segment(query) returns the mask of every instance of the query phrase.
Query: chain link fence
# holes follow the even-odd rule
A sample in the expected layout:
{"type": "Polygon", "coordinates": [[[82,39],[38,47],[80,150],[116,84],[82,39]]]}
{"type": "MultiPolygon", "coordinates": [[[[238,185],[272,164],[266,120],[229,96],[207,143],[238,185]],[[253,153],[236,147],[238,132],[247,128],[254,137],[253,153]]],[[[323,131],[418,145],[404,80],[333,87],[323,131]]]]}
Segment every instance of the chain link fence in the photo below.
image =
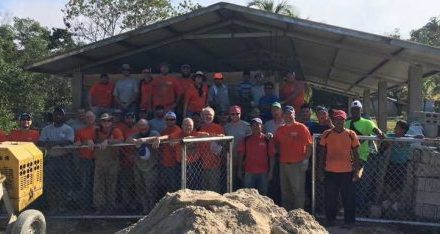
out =
{"type": "Polygon", "coordinates": [[[232,191],[231,176],[231,151],[234,137],[207,137],[205,138],[194,138],[162,142],[156,150],[151,144],[139,146],[132,144],[121,144],[109,145],[106,149],[96,148],[91,149],[84,146],[77,146],[55,147],[49,150],[44,149],[44,186],[43,195],[30,207],[40,210],[49,216],[80,217],[109,216],[113,217],[124,216],[139,216],[148,213],[161,198],[168,192],[173,192],[183,188],[206,190],[210,190],[221,193],[232,191]],[[93,156],[87,158],[82,156],[86,152],[93,156]]]}
{"type": "MultiPolygon", "coordinates": [[[[420,222],[427,223],[438,223],[440,219],[440,155],[439,151],[440,141],[432,139],[394,138],[388,138],[381,140],[375,137],[359,136],[361,144],[367,144],[369,149],[367,161],[361,161],[363,165],[363,174],[361,179],[355,183],[356,219],[364,219],[372,221],[377,220],[387,220],[392,222],[415,223],[420,222]]],[[[313,145],[313,166],[312,175],[313,179],[312,188],[312,212],[318,216],[325,215],[325,197],[324,180],[316,176],[323,171],[320,159],[319,135],[315,135],[313,145]]],[[[339,202],[339,215],[343,217],[343,207],[340,197],[339,202]]]]}

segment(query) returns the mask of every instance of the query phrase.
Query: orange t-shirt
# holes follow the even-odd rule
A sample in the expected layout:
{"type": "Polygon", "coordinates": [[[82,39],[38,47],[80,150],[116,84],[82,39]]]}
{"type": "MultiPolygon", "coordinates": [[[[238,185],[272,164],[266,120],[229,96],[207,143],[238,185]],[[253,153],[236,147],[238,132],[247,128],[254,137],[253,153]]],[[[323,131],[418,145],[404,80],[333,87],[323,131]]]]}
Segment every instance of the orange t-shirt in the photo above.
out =
{"type": "Polygon", "coordinates": [[[207,106],[207,104],[208,86],[205,84],[203,84],[202,89],[202,95],[199,95],[199,92],[197,88],[193,85],[189,87],[188,88],[185,94],[185,103],[188,103],[187,110],[191,112],[201,112],[202,109],[207,106]]]}
{"type": "Polygon", "coordinates": [[[279,127],[275,133],[274,138],[275,143],[279,146],[280,154],[280,163],[296,163],[300,162],[304,160],[306,155],[306,146],[312,144],[312,138],[308,129],[303,123],[295,122],[291,124],[279,127]]]}
{"type": "Polygon", "coordinates": [[[92,106],[104,107],[108,108],[112,107],[113,100],[113,96],[114,84],[110,82],[107,84],[103,84],[99,82],[96,82],[90,89],[89,93],[91,100],[92,106]]]}
{"type": "Polygon", "coordinates": [[[176,103],[177,98],[182,94],[179,81],[175,77],[171,76],[162,76],[154,79],[153,84],[152,98],[153,108],[159,105],[164,106],[165,110],[169,110],[172,105],[176,103]]]}
{"type": "Polygon", "coordinates": [[[7,140],[7,135],[4,131],[0,130],[0,142],[8,141],[7,140]]]}
{"type": "MultiPolygon", "coordinates": [[[[87,141],[90,140],[94,140],[96,132],[96,126],[86,126],[86,127],[79,129],[76,133],[75,138],[75,142],[79,142],[84,145],[85,144],[87,144],[87,141]]],[[[80,158],[89,159],[93,159],[93,150],[86,148],[80,148],[79,151],[80,158]]]]}
{"type": "Polygon", "coordinates": [[[144,82],[144,80],[141,84],[140,91],[140,108],[143,109],[147,110],[151,110],[151,105],[152,105],[151,101],[153,89],[153,80],[148,83],[144,82]]]}
{"type": "MultiPolygon", "coordinates": [[[[191,164],[197,162],[200,158],[200,154],[201,148],[198,143],[192,143],[187,145],[187,151],[186,149],[187,155],[187,164],[191,164]]],[[[208,136],[210,134],[206,133],[193,131],[191,134],[187,135],[182,131],[179,133],[172,134],[168,137],[171,139],[180,139],[191,136],[194,137],[208,136]]],[[[182,160],[182,144],[176,144],[173,148],[175,152],[176,156],[176,159],[179,164],[182,160]]]]}
{"type": "MultiPolygon", "coordinates": [[[[285,83],[280,89],[280,97],[283,101],[286,97],[290,96],[299,85],[303,85],[303,81],[300,81],[296,80],[292,83],[285,83]]],[[[285,104],[290,105],[291,105],[295,108],[295,112],[298,114],[299,114],[301,106],[304,104],[305,92],[303,89],[298,95],[298,96],[287,103],[285,104]]]]}
{"type": "Polygon", "coordinates": [[[99,130],[97,135],[96,138],[96,142],[94,143],[99,143],[105,140],[110,140],[108,139],[117,140],[124,140],[124,136],[123,133],[119,128],[115,127],[113,129],[111,133],[105,133],[99,130]]]}
{"type": "Polygon", "coordinates": [[[269,170],[269,157],[273,157],[275,154],[275,148],[272,140],[266,140],[264,134],[257,135],[259,136],[252,135],[247,137],[239,142],[237,150],[239,153],[244,154],[245,160],[244,165],[245,163],[245,172],[252,173],[267,173],[269,170]]]}
{"type": "Polygon", "coordinates": [[[39,137],[39,132],[36,130],[25,130],[17,129],[15,130],[14,130],[9,134],[8,139],[9,141],[26,142],[32,142],[36,143],[38,141],[39,137]]]}
{"type": "MultiPolygon", "coordinates": [[[[120,149],[123,155],[123,156],[120,161],[120,164],[122,168],[129,169],[133,167],[134,165],[136,148],[133,144],[133,146],[122,146],[120,149]]],[[[137,128],[135,126],[131,127],[131,128],[124,124],[126,126],[122,129],[121,129],[125,140],[126,140],[130,137],[139,132],[137,128]]]]}
{"type": "MultiPolygon", "coordinates": [[[[210,148],[211,144],[211,142],[207,143],[198,143],[202,149],[201,156],[202,161],[202,165],[204,169],[211,169],[220,167],[221,163],[222,163],[221,158],[221,157],[212,153],[210,148]]],[[[224,129],[221,125],[215,123],[212,123],[208,124],[203,124],[200,129],[201,133],[202,132],[217,134],[225,134],[224,129]]]]}
{"type": "Polygon", "coordinates": [[[182,91],[182,92],[184,95],[187,91],[189,87],[193,86],[194,82],[191,78],[185,78],[181,77],[179,80],[182,91]]]}
{"type": "MultiPolygon", "coordinates": [[[[161,148],[162,150],[162,154],[163,156],[161,162],[164,167],[173,167],[177,165],[177,157],[176,152],[172,146],[168,144],[162,144],[161,148]]],[[[168,135],[181,135],[182,131],[180,127],[176,125],[172,127],[168,127],[162,132],[161,136],[168,135]]]]}
{"type": "Polygon", "coordinates": [[[352,158],[352,150],[357,148],[360,144],[356,133],[352,130],[346,129],[340,133],[337,132],[332,129],[329,129],[324,132],[321,138],[320,143],[321,146],[326,148],[326,154],[325,169],[326,171],[340,173],[345,172],[349,172],[353,171],[352,158]]]}

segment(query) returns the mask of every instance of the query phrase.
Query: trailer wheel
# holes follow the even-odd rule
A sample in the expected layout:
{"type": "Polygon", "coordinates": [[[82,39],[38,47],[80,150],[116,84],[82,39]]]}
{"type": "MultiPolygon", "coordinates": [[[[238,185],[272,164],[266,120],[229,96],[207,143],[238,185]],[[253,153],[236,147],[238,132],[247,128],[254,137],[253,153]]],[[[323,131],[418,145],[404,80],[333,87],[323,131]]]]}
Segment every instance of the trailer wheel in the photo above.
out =
{"type": "Polygon", "coordinates": [[[44,234],[46,233],[46,222],[43,214],[39,211],[30,209],[23,212],[19,215],[16,221],[13,225],[12,230],[12,234],[23,234],[27,233],[44,234]]]}

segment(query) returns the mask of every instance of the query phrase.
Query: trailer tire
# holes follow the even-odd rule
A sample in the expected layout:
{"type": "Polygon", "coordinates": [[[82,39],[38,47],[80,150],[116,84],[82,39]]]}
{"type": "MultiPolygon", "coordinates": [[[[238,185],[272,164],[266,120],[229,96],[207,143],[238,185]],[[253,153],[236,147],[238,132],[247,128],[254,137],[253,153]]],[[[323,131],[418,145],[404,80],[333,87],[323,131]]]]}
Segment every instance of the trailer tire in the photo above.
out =
{"type": "Polygon", "coordinates": [[[28,233],[45,234],[46,232],[46,222],[43,214],[39,211],[30,209],[23,212],[19,215],[17,219],[12,228],[12,234],[23,234],[28,233]]]}

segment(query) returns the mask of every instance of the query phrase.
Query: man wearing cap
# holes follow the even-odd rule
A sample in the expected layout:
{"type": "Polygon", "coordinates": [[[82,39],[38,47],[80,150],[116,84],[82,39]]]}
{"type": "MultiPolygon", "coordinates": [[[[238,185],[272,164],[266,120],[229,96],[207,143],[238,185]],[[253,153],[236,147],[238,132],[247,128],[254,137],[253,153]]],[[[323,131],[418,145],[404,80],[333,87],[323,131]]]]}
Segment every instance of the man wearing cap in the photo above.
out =
{"type": "Polygon", "coordinates": [[[70,127],[72,127],[75,133],[80,129],[86,126],[86,120],[85,116],[86,110],[83,108],[78,108],[76,113],[74,117],[68,120],[67,123],[70,127]]]}
{"type": "Polygon", "coordinates": [[[262,132],[263,121],[259,118],[255,118],[251,120],[252,135],[246,137],[240,141],[237,151],[238,151],[238,177],[243,180],[242,167],[244,162],[245,167],[244,170],[244,187],[257,189],[263,195],[267,195],[268,181],[272,181],[273,175],[275,148],[272,140],[267,139],[265,135],[262,132]]]}
{"type": "MultiPolygon", "coordinates": [[[[264,131],[269,138],[273,137],[273,136],[278,128],[285,125],[282,108],[280,102],[275,102],[271,104],[271,109],[272,119],[264,123],[264,131]]],[[[275,157],[275,163],[274,168],[273,179],[269,183],[268,196],[273,199],[276,204],[281,205],[281,197],[280,182],[279,171],[280,167],[279,160],[279,153],[276,153],[274,159],[275,157]]]]}
{"type": "Polygon", "coordinates": [[[295,109],[291,106],[285,106],[283,116],[286,124],[278,128],[274,136],[274,141],[280,155],[280,174],[281,196],[283,207],[289,210],[300,208],[304,208],[305,202],[305,172],[308,166],[308,160],[311,154],[311,150],[312,138],[306,126],[300,123],[295,121],[295,109]]]}
{"type": "MultiPolygon", "coordinates": [[[[173,147],[169,144],[162,144],[161,147],[162,153],[161,164],[161,168],[160,172],[162,180],[161,186],[162,190],[162,196],[167,192],[172,192],[177,191],[180,180],[180,168],[177,161],[177,156],[175,151],[173,147]]],[[[169,112],[165,114],[165,118],[166,126],[165,130],[161,132],[161,136],[174,135],[180,135],[182,131],[180,127],[176,123],[177,117],[174,112],[169,112]]]]}
{"type": "Polygon", "coordinates": [[[108,74],[104,73],[100,75],[100,80],[93,84],[89,91],[88,102],[89,108],[98,116],[105,112],[111,112],[113,105],[113,100],[114,84],[110,80],[108,74]]]}
{"type": "Polygon", "coordinates": [[[262,117],[263,121],[267,121],[271,119],[272,115],[271,113],[272,105],[274,102],[278,102],[279,98],[275,95],[273,93],[273,83],[271,82],[267,82],[265,83],[264,84],[264,95],[259,99],[257,103],[260,110],[262,114],[262,117]]]}
{"type": "Polygon", "coordinates": [[[149,125],[152,131],[153,130],[154,130],[160,133],[166,128],[166,123],[164,119],[165,112],[164,107],[159,105],[155,107],[154,116],[154,118],[150,120],[149,121],[149,125]]]}
{"type": "Polygon", "coordinates": [[[87,209],[92,208],[92,200],[93,176],[95,164],[94,165],[93,145],[92,143],[94,139],[96,131],[96,118],[95,114],[91,111],[85,112],[86,126],[78,130],[75,134],[75,145],[79,146],[84,145],[90,146],[87,148],[78,148],[79,158],[79,163],[78,167],[80,184],[80,192],[79,197],[82,198],[82,205],[87,209]]]}
{"type": "Polygon", "coordinates": [[[222,111],[226,111],[229,109],[230,103],[228,87],[222,82],[224,78],[222,73],[214,73],[213,77],[214,79],[214,85],[213,85],[209,88],[208,101],[209,106],[213,107],[216,112],[222,111]]]}
{"type": "Polygon", "coordinates": [[[336,219],[339,194],[341,195],[344,212],[344,220],[346,225],[354,224],[355,220],[355,189],[354,182],[360,179],[359,148],[360,143],[356,134],[354,131],[344,128],[344,122],[347,118],[346,112],[340,110],[333,111],[334,128],[325,131],[322,136],[319,144],[322,149],[319,156],[322,160],[322,167],[325,171],[325,211],[328,225],[333,225],[336,219]]]}
{"type": "Polygon", "coordinates": [[[284,104],[293,106],[295,108],[295,112],[298,113],[300,112],[300,108],[304,103],[305,93],[306,83],[303,81],[296,79],[296,75],[295,72],[288,72],[286,76],[286,81],[284,85],[280,88],[280,95],[281,103],[284,104]]]}
{"type": "Polygon", "coordinates": [[[253,107],[259,106],[259,101],[265,94],[265,89],[264,76],[262,72],[260,71],[259,71],[255,73],[254,78],[254,83],[251,89],[251,94],[252,98],[251,105],[253,107]]]}
{"type": "Polygon", "coordinates": [[[208,92],[208,86],[205,82],[206,78],[202,71],[197,71],[192,77],[193,83],[186,89],[185,98],[184,96],[183,117],[191,117],[193,112],[201,112],[202,109],[207,106],[208,92]]]}
{"type": "Polygon", "coordinates": [[[122,75],[122,79],[118,80],[116,83],[113,94],[116,103],[116,107],[121,109],[124,113],[127,112],[132,112],[136,111],[136,101],[138,100],[139,90],[139,84],[138,80],[130,76],[131,69],[129,64],[123,64],[121,70],[122,75]]]}
{"type": "Polygon", "coordinates": [[[96,210],[97,214],[101,214],[110,212],[115,208],[116,194],[117,196],[116,190],[119,167],[119,149],[116,147],[109,147],[109,145],[121,143],[124,141],[123,131],[113,126],[113,117],[107,113],[103,113],[100,117],[99,125],[95,132],[94,139],[87,144],[95,147],[93,156],[95,159],[94,184],[93,189],[93,203],[96,210]]]}
{"type": "Polygon", "coordinates": [[[143,78],[140,82],[140,104],[139,108],[146,111],[147,113],[148,114],[153,112],[152,105],[153,82],[153,77],[151,73],[152,69],[150,68],[146,68],[142,70],[142,74],[143,78]]]}
{"type": "Polygon", "coordinates": [[[16,129],[10,132],[8,136],[8,140],[10,141],[25,142],[30,142],[37,143],[39,138],[39,132],[40,131],[31,129],[32,123],[32,118],[30,114],[26,113],[22,113],[19,117],[19,129],[16,129]]]}
{"type": "Polygon", "coordinates": [[[153,91],[152,96],[153,108],[159,106],[163,106],[165,111],[166,112],[175,110],[178,103],[180,103],[181,96],[183,92],[180,86],[180,82],[178,81],[176,77],[169,74],[170,69],[169,68],[169,64],[165,63],[160,63],[160,75],[155,78],[153,85],[153,91]]]}
{"type": "Polygon", "coordinates": [[[46,194],[50,194],[50,199],[46,196],[47,201],[50,211],[55,213],[60,212],[64,209],[66,200],[70,198],[71,194],[69,194],[72,188],[71,183],[73,177],[72,166],[72,158],[70,152],[60,149],[51,149],[56,146],[64,146],[72,144],[74,141],[74,131],[71,127],[64,123],[65,121],[65,113],[64,109],[58,107],[53,110],[53,123],[43,128],[42,130],[37,144],[42,147],[46,147],[45,170],[44,182],[46,194]]]}
{"type": "Polygon", "coordinates": [[[248,122],[241,120],[241,108],[236,105],[230,107],[229,112],[230,117],[232,122],[225,124],[225,134],[229,136],[234,136],[234,146],[233,153],[234,151],[233,160],[233,182],[234,190],[241,188],[241,181],[238,176],[239,166],[239,158],[236,151],[238,143],[242,141],[246,136],[251,134],[251,129],[248,122]]]}
{"type": "MultiPolygon", "coordinates": [[[[143,213],[147,214],[153,207],[158,198],[159,180],[158,182],[159,168],[159,155],[156,149],[154,149],[151,145],[146,143],[147,139],[148,139],[160,136],[159,132],[150,129],[148,121],[144,119],[140,119],[136,125],[138,132],[128,138],[128,142],[136,143],[137,150],[135,148],[136,156],[134,159],[134,178],[136,187],[136,191],[132,193],[137,195],[138,199],[141,203],[143,208],[143,213]]],[[[132,200],[131,203],[135,203],[132,200]]]]}
{"type": "MultiPolygon", "coordinates": [[[[356,199],[357,199],[356,203],[358,207],[363,209],[372,198],[373,200],[373,193],[370,191],[374,190],[372,186],[373,182],[375,179],[375,172],[378,167],[378,158],[375,154],[377,153],[376,144],[372,141],[361,141],[361,143],[359,150],[361,167],[362,166],[365,174],[358,184],[356,199]],[[370,155],[370,151],[375,151],[375,152],[370,155]]],[[[362,111],[362,104],[358,99],[352,102],[350,110],[351,114],[351,118],[345,122],[345,127],[355,132],[359,136],[368,136],[375,135],[381,139],[386,138],[382,132],[376,125],[373,121],[366,119],[361,117],[362,111]]]]}

